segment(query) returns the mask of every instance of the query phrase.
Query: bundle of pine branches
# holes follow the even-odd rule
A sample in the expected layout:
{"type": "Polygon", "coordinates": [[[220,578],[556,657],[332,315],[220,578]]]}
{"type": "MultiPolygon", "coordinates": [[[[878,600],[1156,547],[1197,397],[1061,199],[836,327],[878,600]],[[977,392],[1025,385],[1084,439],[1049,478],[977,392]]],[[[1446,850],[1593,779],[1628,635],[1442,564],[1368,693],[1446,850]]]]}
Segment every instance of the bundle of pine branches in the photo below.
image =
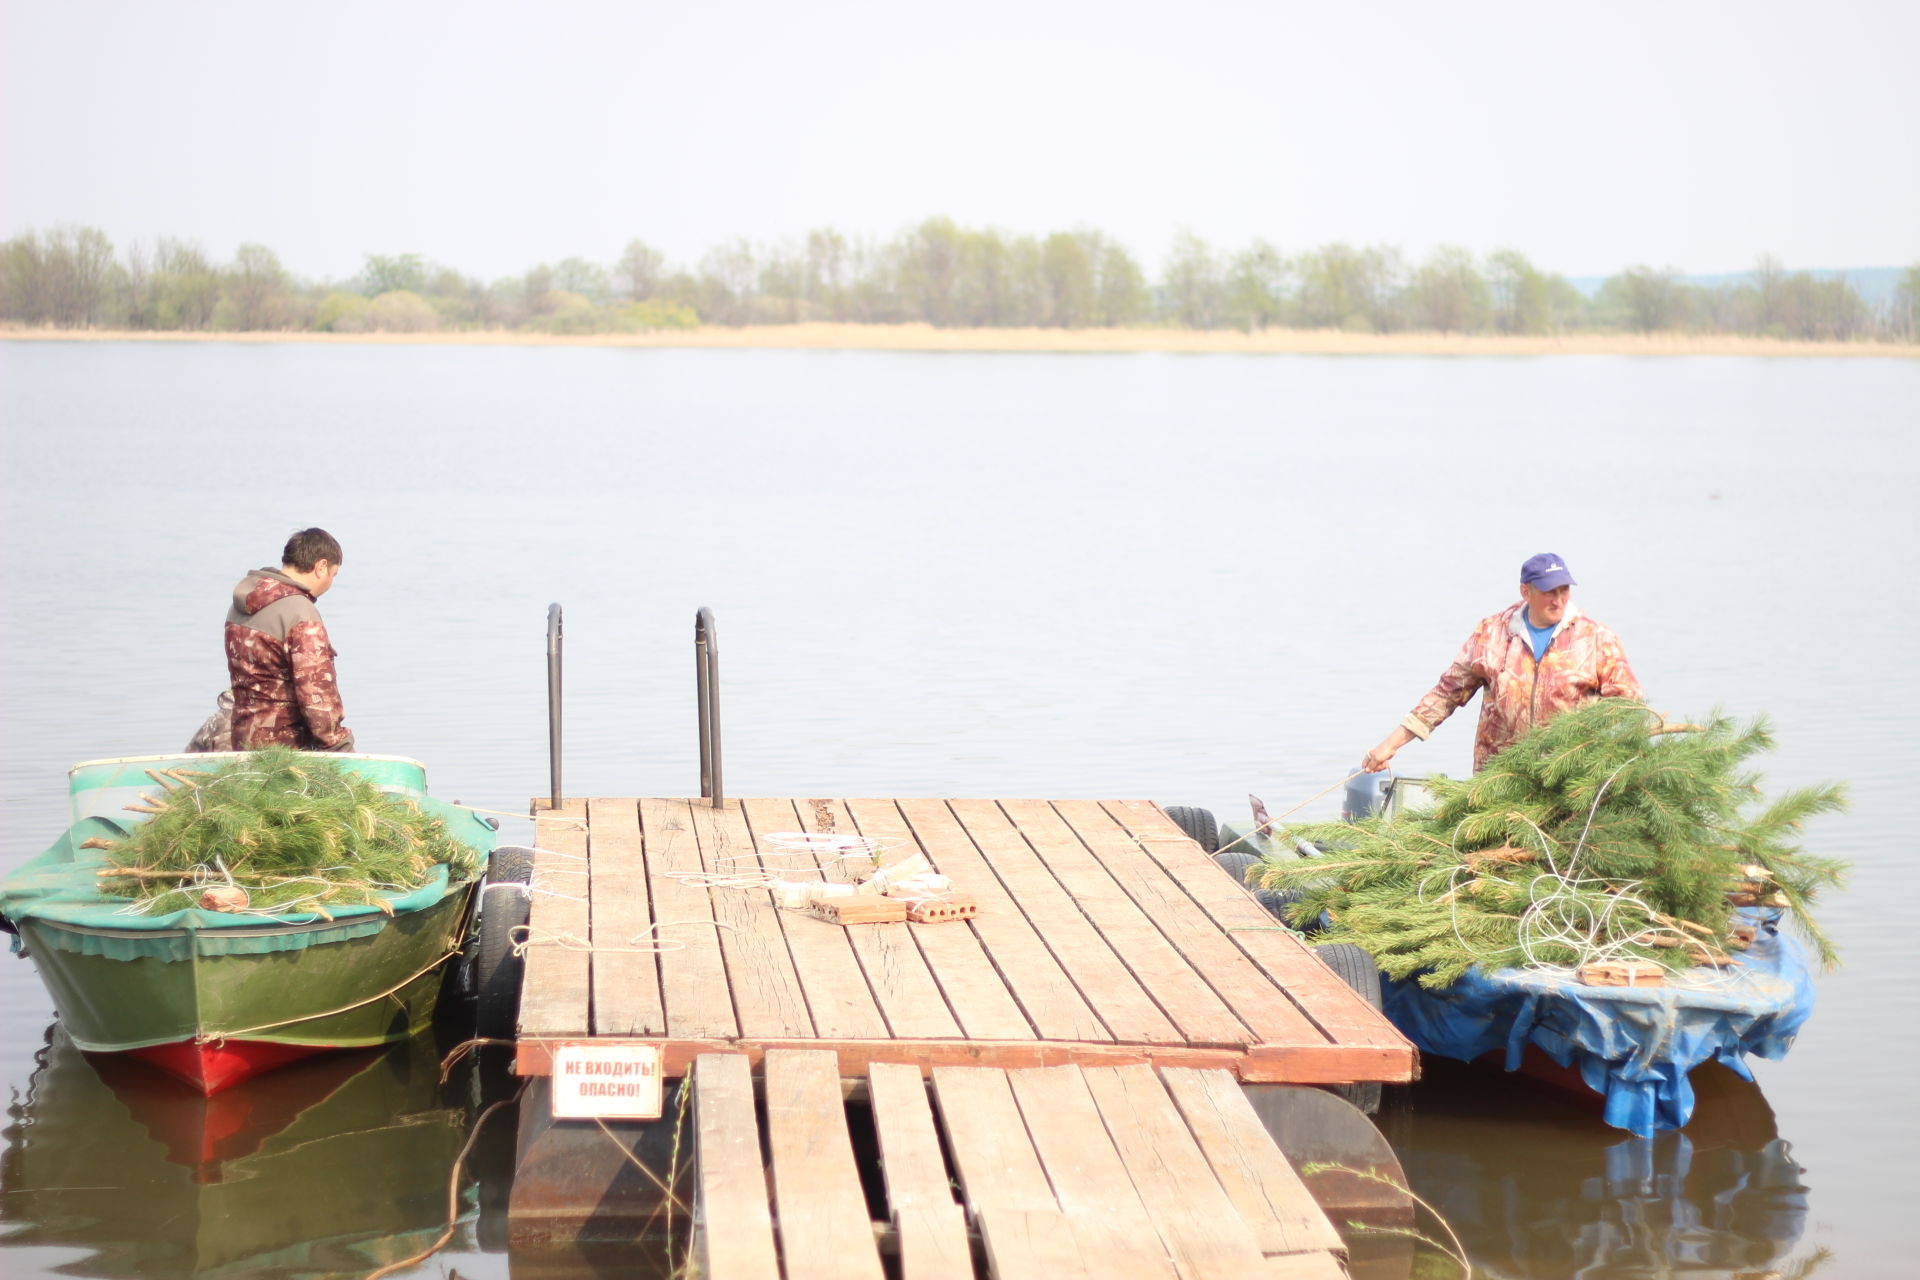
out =
{"type": "Polygon", "coordinates": [[[1844,788],[1837,783],[1794,790],[1767,801],[1746,762],[1773,745],[1763,720],[1740,724],[1717,715],[1702,724],[1670,725],[1640,703],[1608,698],[1562,715],[1489,760],[1479,773],[1464,779],[1432,778],[1433,808],[1351,823],[1295,825],[1279,832],[1279,848],[1314,848],[1319,856],[1271,858],[1261,869],[1262,884],[1298,892],[1288,918],[1299,927],[1328,916],[1321,942],[1355,942],[1373,955],[1385,973],[1438,990],[1476,966],[1575,965],[1594,959],[1647,959],[1675,969],[1721,959],[1742,941],[1733,934],[1733,901],[1740,893],[1783,908],[1831,966],[1836,954],[1808,910],[1817,889],[1840,883],[1845,863],[1805,852],[1797,842],[1805,819],[1844,807],[1844,788]]]}
{"type": "Polygon", "coordinates": [[[367,903],[386,908],[387,898],[423,887],[443,863],[456,881],[475,874],[479,856],[410,799],[386,793],[329,757],[268,747],[211,772],[182,769],[150,772],[157,786],[129,809],[149,816],[122,839],[105,843],[112,869],[100,872],[104,891],[141,900],[147,913],[156,914],[196,905],[213,889],[208,905],[253,911],[310,912],[327,918],[331,906],[367,903]]]}

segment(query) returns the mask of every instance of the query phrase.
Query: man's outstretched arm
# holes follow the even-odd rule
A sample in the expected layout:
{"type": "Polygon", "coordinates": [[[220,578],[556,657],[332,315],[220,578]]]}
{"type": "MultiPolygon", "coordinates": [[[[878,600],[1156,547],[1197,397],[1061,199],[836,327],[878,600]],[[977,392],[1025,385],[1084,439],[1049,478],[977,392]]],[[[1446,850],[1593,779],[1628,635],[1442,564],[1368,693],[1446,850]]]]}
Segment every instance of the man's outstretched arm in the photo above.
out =
{"type": "Polygon", "coordinates": [[[1360,767],[1364,772],[1378,772],[1385,769],[1399,749],[1417,737],[1423,740],[1449,716],[1473,697],[1486,683],[1479,660],[1484,623],[1462,646],[1455,658],[1433,687],[1390,733],[1364,755],[1360,767]]]}

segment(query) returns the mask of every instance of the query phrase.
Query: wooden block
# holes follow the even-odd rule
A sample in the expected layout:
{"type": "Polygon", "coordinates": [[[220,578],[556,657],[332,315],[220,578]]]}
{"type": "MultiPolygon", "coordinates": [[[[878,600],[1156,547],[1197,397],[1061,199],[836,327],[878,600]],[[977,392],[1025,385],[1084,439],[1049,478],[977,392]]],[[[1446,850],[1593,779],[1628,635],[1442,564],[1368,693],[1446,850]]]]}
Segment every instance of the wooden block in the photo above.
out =
{"type": "Polygon", "coordinates": [[[909,918],[908,904],[904,901],[877,896],[855,896],[857,897],[817,900],[809,906],[812,915],[828,922],[843,925],[903,921],[909,918]]]}
{"type": "Polygon", "coordinates": [[[1579,981],[1585,985],[1629,987],[1656,987],[1664,985],[1664,971],[1660,965],[1646,961],[1598,962],[1581,966],[1578,972],[1579,981]]]}
{"type": "Polygon", "coordinates": [[[976,916],[978,912],[978,903],[970,895],[950,894],[938,898],[900,900],[906,905],[906,919],[918,923],[933,923],[964,920],[976,916]]]}

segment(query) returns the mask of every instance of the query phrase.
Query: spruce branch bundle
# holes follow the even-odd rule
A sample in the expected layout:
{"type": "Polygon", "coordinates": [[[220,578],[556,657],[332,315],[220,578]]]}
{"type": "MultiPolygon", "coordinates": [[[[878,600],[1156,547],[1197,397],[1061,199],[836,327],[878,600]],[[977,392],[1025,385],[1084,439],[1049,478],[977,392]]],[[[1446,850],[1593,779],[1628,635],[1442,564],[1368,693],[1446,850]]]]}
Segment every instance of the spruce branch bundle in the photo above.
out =
{"type": "Polygon", "coordinates": [[[1718,713],[1701,724],[1668,725],[1642,704],[1609,698],[1559,717],[1492,758],[1479,773],[1465,779],[1431,778],[1432,809],[1347,823],[1300,824],[1276,832],[1281,848],[1305,842],[1324,851],[1315,858],[1269,858],[1260,874],[1263,885],[1300,891],[1289,919],[1303,926],[1327,912],[1333,922],[1319,941],[1356,943],[1373,954],[1384,973],[1438,990],[1477,965],[1488,970],[1528,963],[1572,965],[1594,957],[1650,959],[1672,968],[1727,950],[1733,917],[1728,895],[1750,865],[1764,868],[1827,966],[1837,955],[1808,910],[1818,890],[1841,883],[1846,864],[1805,852],[1798,843],[1806,819],[1845,807],[1844,788],[1836,783],[1799,789],[1767,801],[1746,762],[1774,745],[1763,719],[1739,725],[1718,713]]]}
{"type": "Polygon", "coordinates": [[[448,832],[445,823],[405,798],[388,794],[327,756],[271,747],[242,758],[213,773],[181,770],[154,775],[156,786],[128,809],[150,815],[123,838],[106,844],[110,867],[100,872],[102,891],[139,900],[149,915],[193,905],[208,884],[235,885],[246,890],[251,911],[307,911],[326,917],[332,905],[384,905],[390,895],[421,888],[442,863],[455,881],[475,874],[479,855],[448,832]]]}

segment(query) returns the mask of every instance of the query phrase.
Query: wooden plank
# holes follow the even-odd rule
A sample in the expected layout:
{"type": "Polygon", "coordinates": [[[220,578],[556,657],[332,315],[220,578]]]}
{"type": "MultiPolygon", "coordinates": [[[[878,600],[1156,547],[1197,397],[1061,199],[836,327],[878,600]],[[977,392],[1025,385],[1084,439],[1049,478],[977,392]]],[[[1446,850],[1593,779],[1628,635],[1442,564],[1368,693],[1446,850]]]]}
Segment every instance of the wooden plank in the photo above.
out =
{"type": "Polygon", "coordinates": [[[999,805],[1049,870],[1191,1044],[1249,1044],[1256,1038],[1089,850],[1048,802],[1036,800],[1002,800],[999,805]]]}
{"type": "Polygon", "coordinates": [[[831,1052],[774,1050],[766,1055],[765,1082],[768,1137],[782,1256],[788,1275],[813,1280],[882,1280],[883,1272],[846,1122],[837,1063],[831,1052]]]}
{"type": "Polygon", "coordinates": [[[696,1240],[701,1274],[714,1280],[778,1280],[779,1272],[769,1205],[766,1168],[761,1151],[752,1080],[746,1056],[708,1053],[696,1060],[694,1084],[696,1210],[702,1227],[696,1240]]]}
{"type": "MultiPolygon", "coordinates": [[[[1404,1074],[1405,1060],[1370,1047],[1323,1044],[1312,1046],[1256,1046],[1251,1049],[1037,1040],[998,1041],[954,1040],[937,1041],[728,1038],[635,1039],[599,1037],[607,1043],[654,1044],[663,1050],[663,1072],[668,1079],[684,1076],[700,1053],[734,1051],[747,1052],[757,1063],[766,1051],[788,1048],[822,1049],[835,1053],[846,1077],[860,1076],[875,1062],[908,1064],[924,1070],[947,1065],[1009,1069],[1064,1065],[1103,1066],[1146,1064],[1229,1070],[1248,1082],[1319,1084],[1395,1078],[1390,1072],[1396,1062],[1404,1074]]],[[[517,1041],[514,1071],[521,1076],[550,1075],[552,1049],[570,1037],[522,1037],[517,1041]]]]}
{"type": "Polygon", "coordinates": [[[579,1037],[590,1034],[590,946],[588,833],[584,824],[588,814],[585,800],[569,798],[558,812],[534,805],[536,855],[530,882],[529,926],[518,1024],[522,1035],[579,1037]]]}
{"type": "Polygon", "coordinates": [[[1345,1043],[1412,1048],[1408,1041],[1293,934],[1271,928],[1276,923],[1243,886],[1235,885],[1156,805],[1147,801],[1110,801],[1101,805],[1234,941],[1265,972],[1295,999],[1305,1013],[1333,1039],[1345,1043]]]}
{"type": "Polygon", "coordinates": [[[1255,1237],[1224,1192],[1154,1070],[1145,1067],[1091,1068],[1083,1076],[1151,1220],[1183,1280],[1224,1280],[1258,1274],[1262,1256],[1255,1237]]]}
{"type": "Polygon", "coordinates": [[[965,1209],[957,1204],[942,1206],[928,1204],[900,1211],[894,1217],[898,1241],[901,1280],[976,1280],[965,1209]]]}
{"type": "Polygon", "coordinates": [[[870,1100],[880,1147],[882,1166],[890,1206],[896,1209],[930,1203],[938,1205],[955,1204],[946,1163],[939,1146],[925,1081],[919,1069],[906,1064],[874,1063],[867,1070],[870,1100]]]}
{"type": "Polygon", "coordinates": [[[1336,1230],[1264,1126],[1236,1080],[1223,1071],[1170,1068],[1159,1072],[1163,1083],[1229,1199],[1252,1230],[1262,1252],[1269,1255],[1331,1250],[1346,1252],[1336,1230]]]}
{"type": "Polygon", "coordinates": [[[738,1025],[708,890],[681,877],[705,875],[687,800],[642,799],[638,803],[656,924],[655,935],[662,947],[659,960],[668,1035],[730,1039],[738,1035],[738,1025]]]}
{"type": "Polygon", "coordinates": [[[1070,1217],[1083,1256],[1101,1275],[1120,1275],[1148,1280],[1173,1280],[1176,1271],[1150,1220],[1124,1164],[1105,1129],[1104,1122],[1078,1067],[1010,1071],[1007,1076],[1031,1139],[1062,1210],[1070,1217]]]}
{"type": "Polygon", "coordinates": [[[969,1211],[977,1218],[989,1209],[1054,1210],[1059,1207],[1028,1133],[1005,1072],[981,1068],[943,1067],[933,1070],[933,1091],[969,1211]]]}
{"type": "MultiPolygon", "coordinates": [[[[824,1039],[847,1040],[862,1039],[885,1040],[890,1034],[843,926],[828,924],[796,911],[781,910],[777,916],[817,1034],[824,1039]]],[[[769,834],[802,830],[792,801],[782,799],[746,799],[739,802],[764,867],[777,876],[799,880],[818,878],[817,866],[810,871],[792,859],[770,858],[766,838],[769,834]]]]}
{"type": "Polygon", "coordinates": [[[1042,1039],[1108,1041],[1115,1039],[1088,1004],[945,803],[937,800],[901,800],[898,807],[933,864],[952,880],[954,889],[974,896],[980,905],[980,914],[963,925],[940,925],[933,928],[969,927],[974,931],[1042,1039]]]}
{"type": "MultiPolygon", "coordinates": [[[[846,927],[846,935],[893,1037],[916,1039],[958,1038],[962,1034],[910,931],[902,921],[897,927],[889,924],[856,924],[846,927]]],[[[821,821],[822,810],[831,821],[831,830],[843,835],[859,834],[844,802],[837,800],[796,802],[803,830],[819,833],[827,829],[821,821]]],[[[900,861],[898,851],[886,861],[900,861]]]]}
{"type": "Polygon", "coordinates": [[[1327,1252],[1280,1255],[1267,1258],[1264,1269],[1257,1273],[1261,1280],[1349,1280],[1349,1271],[1335,1255],[1327,1252]]]}
{"type": "Polygon", "coordinates": [[[666,1029],[657,958],[652,951],[651,910],[636,800],[596,798],[587,802],[591,859],[589,864],[590,916],[594,951],[591,958],[593,1029],[599,1035],[661,1035],[666,1029]]]}
{"type": "Polygon", "coordinates": [[[903,1280],[974,1280],[963,1209],[954,1201],[948,1169],[939,1144],[925,1083],[918,1068],[900,1064],[874,1064],[868,1070],[869,1092],[891,1218],[901,1238],[903,1280]]]}
{"type": "MultiPolygon", "coordinates": [[[[1056,801],[1052,806],[1089,850],[1220,997],[1263,1042],[1287,1045],[1323,1045],[1330,1040],[1241,950],[1210,915],[1094,801],[1056,801]]],[[[1225,889],[1245,894],[1216,868],[1213,875],[1225,889]]]]}
{"type": "MultiPolygon", "coordinates": [[[[972,928],[949,924],[909,927],[909,935],[918,947],[953,1016],[963,1033],[971,1038],[1011,1040],[1031,1038],[1036,1034],[972,928]]],[[[861,833],[905,849],[920,850],[913,832],[892,800],[848,800],[846,806],[861,833]]]]}
{"type": "MultiPolygon", "coordinates": [[[[708,892],[716,920],[727,927],[719,931],[719,941],[742,1036],[789,1038],[810,1036],[814,1029],[771,894],[765,889],[715,887],[708,892]]],[[[761,869],[744,816],[734,808],[716,810],[704,804],[691,803],[690,816],[703,867],[712,875],[757,875],[761,869]]]]}
{"type": "Polygon", "coordinates": [[[1116,1040],[1152,1043],[1183,1043],[1186,1039],[1033,850],[995,801],[956,799],[947,804],[1000,881],[1116,1040]]]}
{"type": "Polygon", "coordinates": [[[1074,1223],[1060,1210],[1025,1210],[998,1208],[981,1215],[981,1228],[990,1276],[998,1280],[1075,1280],[1079,1277],[1104,1277],[1112,1273],[1098,1269],[1081,1251],[1074,1223]]]}

